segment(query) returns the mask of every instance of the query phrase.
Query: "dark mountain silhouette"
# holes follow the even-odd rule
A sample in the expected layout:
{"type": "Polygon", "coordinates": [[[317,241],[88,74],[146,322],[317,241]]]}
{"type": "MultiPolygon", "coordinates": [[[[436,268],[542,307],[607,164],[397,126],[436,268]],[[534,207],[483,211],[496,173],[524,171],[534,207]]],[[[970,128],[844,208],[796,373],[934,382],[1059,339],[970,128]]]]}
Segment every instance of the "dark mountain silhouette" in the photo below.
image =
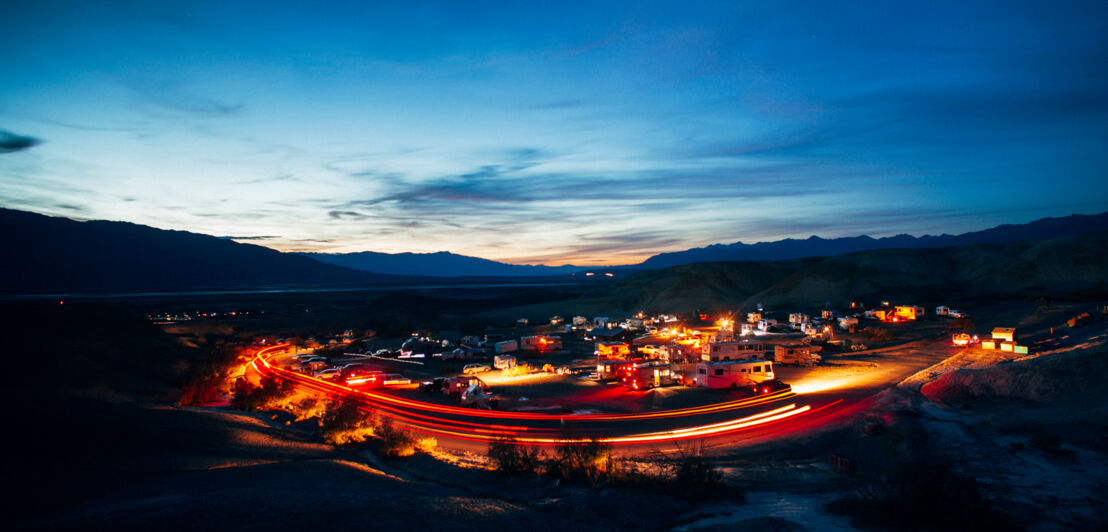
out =
{"type": "Polygon", "coordinates": [[[1002,225],[989,229],[957,235],[926,235],[919,237],[904,234],[876,239],[868,236],[849,237],[826,239],[815,236],[805,239],[788,239],[772,242],[720,244],[678,252],[658,254],[638,265],[635,269],[658,269],[684,264],[707,262],[753,260],[780,260],[810,257],[828,257],[861,251],[879,249],[915,249],[1053,238],[1061,236],[1108,230],[1108,212],[1096,215],[1075,215],[1059,218],[1046,218],[1020,225],[1002,225]]]}
{"type": "Polygon", "coordinates": [[[302,253],[305,255],[319,261],[351,269],[386,274],[432,276],[445,277],[484,276],[520,277],[529,276],[550,276],[567,275],[587,268],[572,265],[558,266],[508,264],[485,259],[446,252],[428,253],[404,253],[392,254],[367,251],[363,252],[340,254],[318,253],[302,253]]]}
{"type": "Polygon", "coordinates": [[[389,254],[370,251],[344,254],[310,253],[303,254],[320,261],[352,269],[385,274],[445,277],[480,276],[498,277],[559,276],[584,271],[606,271],[615,273],[619,276],[636,271],[661,269],[679,265],[709,262],[787,260],[814,257],[825,257],[876,249],[915,249],[1050,238],[1096,231],[1108,230],[1108,212],[1097,215],[1075,215],[1059,218],[1046,218],[1020,225],[1002,225],[989,229],[957,235],[926,235],[917,237],[905,234],[881,238],[863,236],[826,239],[815,236],[805,239],[788,239],[770,242],[718,244],[676,252],[658,254],[639,264],[605,267],[516,265],[446,252],[389,254]]]}
{"type": "Polygon", "coordinates": [[[689,264],[633,274],[594,294],[609,303],[609,307],[630,311],[634,310],[685,312],[700,308],[752,310],[759,302],[775,308],[820,306],[826,302],[839,305],[855,300],[874,302],[884,300],[920,303],[991,299],[1060,300],[1102,300],[1108,297],[1108,231],[1045,239],[966,245],[942,248],[869,250],[831,257],[772,261],[744,261],[689,264]]]}
{"type": "Polygon", "coordinates": [[[157,290],[233,289],[285,285],[319,285],[394,283],[404,278],[377,275],[317,262],[307,257],[282,253],[271,249],[188,232],[164,230],[125,222],[95,221],[83,222],[0,208],[0,233],[8,253],[0,268],[0,293],[15,294],[157,290]]]}

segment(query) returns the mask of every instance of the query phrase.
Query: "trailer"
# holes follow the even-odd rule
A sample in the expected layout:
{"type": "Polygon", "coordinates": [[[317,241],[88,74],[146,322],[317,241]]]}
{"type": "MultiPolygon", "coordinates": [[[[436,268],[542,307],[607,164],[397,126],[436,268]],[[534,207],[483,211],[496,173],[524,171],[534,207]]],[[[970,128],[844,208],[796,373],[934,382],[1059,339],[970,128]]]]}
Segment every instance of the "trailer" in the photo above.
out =
{"type": "Polygon", "coordinates": [[[696,372],[694,376],[695,385],[699,387],[736,389],[742,387],[754,388],[758,384],[775,378],[772,362],[764,360],[748,360],[740,361],[701,362],[696,365],[696,372]]]}
{"type": "Polygon", "coordinates": [[[495,352],[499,354],[515,352],[515,351],[519,350],[519,343],[515,340],[506,340],[495,343],[495,352]]]}
{"type": "Polygon", "coordinates": [[[811,366],[818,363],[823,359],[817,354],[821,349],[821,347],[802,344],[792,344],[788,345],[776,345],[774,349],[773,360],[779,364],[790,364],[800,366],[811,366]]]}
{"type": "Polygon", "coordinates": [[[669,365],[655,360],[650,360],[626,366],[620,376],[621,383],[630,387],[635,390],[651,389],[655,387],[677,385],[680,381],[679,377],[669,365]]]}

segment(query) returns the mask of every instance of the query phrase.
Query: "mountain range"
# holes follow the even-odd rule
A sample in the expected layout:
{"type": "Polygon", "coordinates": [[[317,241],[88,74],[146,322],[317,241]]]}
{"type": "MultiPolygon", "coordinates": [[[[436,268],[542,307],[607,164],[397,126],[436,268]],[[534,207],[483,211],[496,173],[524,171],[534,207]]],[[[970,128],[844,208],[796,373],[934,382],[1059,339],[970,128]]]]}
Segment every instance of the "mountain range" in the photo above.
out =
{"type": "Polygon", "coordinates": [[[1061,236],[1108,230],[1108,213],[1093,215],[1074,215],[1058,218],[1044,218],[1027,224],[998,226],[990,229],[954,235],[926,235],[918,237],[905,234],[880,238],[862,236],[827,239],[815,236],[804,239],[786,239],[772,242],[717,244],[675,252],[656,254],[640,264],[602,267],[518,265],[444,252],[422,254],[363,252],[342,254],[314,253],[302,254],[320,261],[352,269],[384,274],[446,277],[461,276],[508,276],[513,277],[566,275],[583,271],[605,271],[625,274],[635,271],[654,270],[687,264],[710,262],[786,260],[813,257],[829,257],[861,251],[880,249],[917,249],[1052,238],[1061,236]]]}
{"type": "MultiPolygon", "coordinates": [[[[463,283],[490,277],[510,277],[531,282],[554,278],[566,278],[587,268],[568,265],[555,267],[514,265],[449,253],[413,254],[358,253],[341,255],[284,253],[268,248],[190,232],[158,229],[126,222],[102,221],[80,221],[0,208],[0,237],[9,255],[0,265],[0,294],[50,294],[73,292],[226,290],[274,287],[394,286],[431,282],[463,283]]],[[[615,272],[616,279],[627,277],[630,283],[646,283],[657,274],[676,283],[652,291],[660,296],[697,281],[667,273],[630,274],[707,262],[766,261],[750,271],[734,271],[719,279],[720,287],[745,286],[754,280],[784,277],[820,262],[810,257],[833,257],[865,251],[896,251],[1051,239],[1108,230],[1108,213],[1043,219],[1025,225],[1008,225],[966,234],[914,237],[907,235],[875,239],[867,236],[829,239],[815,237],[748,244],[740,242],[657,255],[638,265],[586,269],[595,272],[615,272]]],[[[598,274],[588,280],[605,281],[609,277],[598,274]]],[[[711,277],[704,277],[702,285],[714,284],[711,277]]]]}

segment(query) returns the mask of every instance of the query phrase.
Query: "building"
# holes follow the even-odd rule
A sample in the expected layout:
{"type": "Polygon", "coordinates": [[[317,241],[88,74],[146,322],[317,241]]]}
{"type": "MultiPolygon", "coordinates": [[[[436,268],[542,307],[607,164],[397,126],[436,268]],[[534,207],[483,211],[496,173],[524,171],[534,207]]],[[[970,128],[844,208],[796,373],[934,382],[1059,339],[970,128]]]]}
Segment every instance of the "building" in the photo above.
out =
{"type": "Polygon", "coordinates": [[[998,327],[993,329],[992,334],[992,340],[999,341],[1015,342],[1016,330],[1015,328],[1010,328],[998,327]]]}
{"type": "Polygon", "coordinates": [[[762,319],[758,321],[758,329],[763,331],[767,331],[771,328],[777,326],[778,324],[777,320],[773,319],[762,319]]]}
{"type": "Polygon", "coordinates": [[[747,314],[747,322],[750,323],[755,324],[762,320],[763,316],[761,312],[752,312],[747,314]]]}

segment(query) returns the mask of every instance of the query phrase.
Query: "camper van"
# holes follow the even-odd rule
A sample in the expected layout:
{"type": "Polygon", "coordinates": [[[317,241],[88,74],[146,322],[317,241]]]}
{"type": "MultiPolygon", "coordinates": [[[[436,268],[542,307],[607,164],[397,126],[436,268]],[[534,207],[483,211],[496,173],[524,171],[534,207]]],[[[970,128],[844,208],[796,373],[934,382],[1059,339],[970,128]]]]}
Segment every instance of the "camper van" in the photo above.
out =
{"type": "Polygon", "coordinates": [[[620,377],[621,383],[630,387],[635,390],[641,390],[664,386],[679,384],[679,379],[668,364],[659,363],[659,361],[647,361],[625,367],[620,377]]]}
{"type": "Polygon", "coordinates": [[[603,381],[619,379],[621,375],[625,372],[626,368],[631,368],[635,365],[632,361],[624,360],[608,359],[600,358],[597,363],[597,370],[596,377],[598,381],[603,381]]]}
{"type": "Polygon", "coordinates": [[[694,378],[695,385],[699,387],[736,389],[742,387],[753,387],[758,384],[775,378],[772,362],[764,360],[754,360],[707,362],[697,363],[694,378]]]}

